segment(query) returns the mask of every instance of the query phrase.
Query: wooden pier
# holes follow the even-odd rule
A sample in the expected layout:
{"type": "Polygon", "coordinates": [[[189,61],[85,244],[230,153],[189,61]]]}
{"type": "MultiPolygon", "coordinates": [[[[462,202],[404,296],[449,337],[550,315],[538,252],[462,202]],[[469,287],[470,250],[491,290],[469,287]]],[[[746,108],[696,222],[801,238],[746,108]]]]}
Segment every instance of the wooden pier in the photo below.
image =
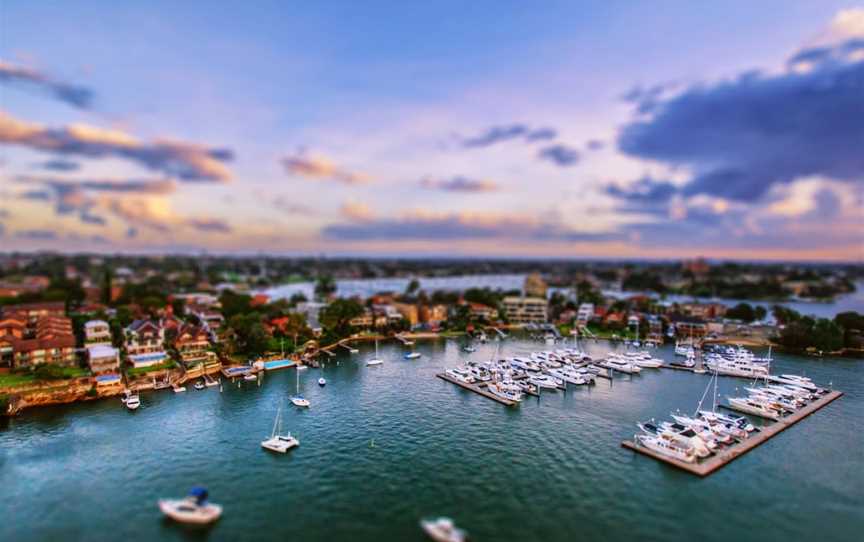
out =
{"type": "Polygon", "coordinates": [[[622,446],[658,460],[700,477],[704,477],[714,472],[740,456],[756,447],[842,396],[843,392],[831,391],[822,397],[791,414],[769,425],[762,427],[758,433],[752,433],[744,440],[730,446],[725,447],[710,457],[693,463],[689,463],[669,457],[629,441],[622,442],[622,446]]]}
{"type": "Polygon", "coordinates": [[[498,396],[485,389],[486,385],[485,383],[477,384],[469,384],[452,377],[445,373],[439,373],[436,376],[444,380],[488,398],[507,406],[513,406],[518,404],[518,402],[509,400],[498,396]]]}

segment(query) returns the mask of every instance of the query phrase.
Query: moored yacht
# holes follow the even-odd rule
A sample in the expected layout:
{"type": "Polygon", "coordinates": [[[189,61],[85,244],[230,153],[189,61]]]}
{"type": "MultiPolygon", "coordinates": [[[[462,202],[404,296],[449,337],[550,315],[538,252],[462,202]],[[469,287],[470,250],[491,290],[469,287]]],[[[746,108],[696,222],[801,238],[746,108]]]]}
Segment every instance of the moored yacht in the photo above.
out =
{"type": "Polygon", "coordinates": [[[756,398],[748,397],[726,397],[730,405],[739,410],[757,416],[774,420],[779,420],[781,415],[780,411],[770,406],[768,402],[756,398]]]}
{"type": "Polygon", "coordinates": [[[688,463],[694,463],[697,458],[694,450],[692,446],[684,445],[674,441],[664,439],[655,435],[636,435],[635,439],[638,444],[654,451],[660,454],[688,463]]]}

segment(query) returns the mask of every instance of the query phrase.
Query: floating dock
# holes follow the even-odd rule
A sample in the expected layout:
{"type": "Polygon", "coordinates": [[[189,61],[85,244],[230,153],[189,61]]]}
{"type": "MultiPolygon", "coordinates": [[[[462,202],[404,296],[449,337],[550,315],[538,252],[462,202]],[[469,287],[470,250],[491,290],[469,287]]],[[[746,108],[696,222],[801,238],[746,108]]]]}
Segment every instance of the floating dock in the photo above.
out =
{"type": "Polygon", "coordinates": [[[469,384],[452,377],[445,373],[439,373],[436,376],[444,380],[488,398],[507,406],[513,406],[518,404],[518,402],[509,400],[498,396],[485,389],[486,385],[485,383],[477,384],[469,384]]]}
{"type": "Polygon", "coordinates": [[[664,455],[629,441],[622,442],[622,446],[653,458],[698,476],[705,477],[761,444],[842,396],[843,392],[831,391],[822,397],[791,414],[769,425],[760,428],[759,432],[751,433],[748,438],[730,446],[725,447],[710,457],[695,463],[688,463],[664,455]]]}

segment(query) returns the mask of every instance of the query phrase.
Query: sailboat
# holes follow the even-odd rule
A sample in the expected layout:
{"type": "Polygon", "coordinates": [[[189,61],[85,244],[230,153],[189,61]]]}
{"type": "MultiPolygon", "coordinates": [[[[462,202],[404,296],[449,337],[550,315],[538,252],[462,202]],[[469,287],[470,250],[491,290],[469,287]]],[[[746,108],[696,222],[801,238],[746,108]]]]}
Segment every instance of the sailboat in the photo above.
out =
{"type": "Polygon", "coordinates": [[[421,353],[414,351],[412,348],[412,351],[404,355],[404,358],[407,360],[417,359],[421,357],[421,353]]]}
{"type": "Polygon", "coordinates": [[[280,406],[275,419],[271,437],[261,442],[261,446],[268,450],[280,453],[285,453],[292,448],[299,446],[299,440],[291,435],[290,432],[285,435],[281,435],[281,414],[282,410],[280,406]]]}
{"type": "Polygon", "coordinates": [[[379,358],[378,342],[378,338],[375,341],[375,357],[367,361],[366,364],[368,366],[378,365],[383,364],[383,360],[379,358]]]}
{"type": "Polygon", "coordinates": [[[301,395],[299,393],[299,371],[297,371],[296,388],[295,395],[290,398],[290,400],[295,406],[302,407],[309,407],[311,403],[301,395]]]}

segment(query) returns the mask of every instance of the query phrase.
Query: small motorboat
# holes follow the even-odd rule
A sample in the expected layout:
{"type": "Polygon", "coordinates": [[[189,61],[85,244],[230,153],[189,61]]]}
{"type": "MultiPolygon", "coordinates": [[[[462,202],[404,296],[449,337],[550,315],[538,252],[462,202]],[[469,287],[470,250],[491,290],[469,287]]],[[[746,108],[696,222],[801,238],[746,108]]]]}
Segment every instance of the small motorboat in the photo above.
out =
{"type": "Polygon", "coordinates": [[[246,381],[257,381],[258,378],[257,375],[251,373],[249,374],[244,375],[243,379],[246,381]]]}
{"type": "Polygon", "coordinates": [[[326,385],[326,379],[322,377],[321,376],[318,380],[318,381],[319,386],[323,386],[322,387],[326,385]]]}
{"type": "Polygon", "coordinates": [[[468,353],[472,353],[476,352],[476,347],[474,347],[470,345],[467,345],[463,347],[463,351],[467,352],[468,353]]]}
{"type": "Polygon", "coordinates": [[[124,402],[127,409],[131,410],[135,410],[139,408],[141,403],[140,404],[140,399],[137,393],[131,392],[126,397],[124,402]]]}
{"type": "Polygon", "coordinates": [[[202,380],[198,380],[194,385],[194,388],[197,390],[201,390],[205,388],[205,384],[204,383],[202,380]]]}
{"type": "Polygon", "coordinates": [[[367,366],[374,366],[383,364],[383,360],[379,358],[375,358],[368,360],[366,363],[367,366]]]}
{"type": "Polygon", "coordinates": [[[221,517],[222,509],[220,505],[210,503],[207,501],[208,495],[207,489],[202,487],[193,487],[188,496],[182,499],[168,500],[170,499],[162,499],[158,501],[158,505],[163,514],[170,519],[183,523],[194,524],[208,524],[217,520],[221,517]]]}
{"type": "Polygon", "coordinates": [[[467,533],[456,527],[454,523],[450,518],[444,517],[433,519],[425,519],[420,521],[420,527],[429,538],[437,542],[463,542],[467,540],[467,533]]]}
{"type": "Polygon", "coordinates": [[[406,353],[404,356],[405,359],[409,360],[413,359],[417,359],[421,357],[421,354],[417,352],[409,352],[411,353],[406,353]]]}
{"type": "Polygon", "coordinates": [[[186,387],[181,385],[174,385],[172,388],[174,393],[181,393],[187,391],[186,387]]]}

